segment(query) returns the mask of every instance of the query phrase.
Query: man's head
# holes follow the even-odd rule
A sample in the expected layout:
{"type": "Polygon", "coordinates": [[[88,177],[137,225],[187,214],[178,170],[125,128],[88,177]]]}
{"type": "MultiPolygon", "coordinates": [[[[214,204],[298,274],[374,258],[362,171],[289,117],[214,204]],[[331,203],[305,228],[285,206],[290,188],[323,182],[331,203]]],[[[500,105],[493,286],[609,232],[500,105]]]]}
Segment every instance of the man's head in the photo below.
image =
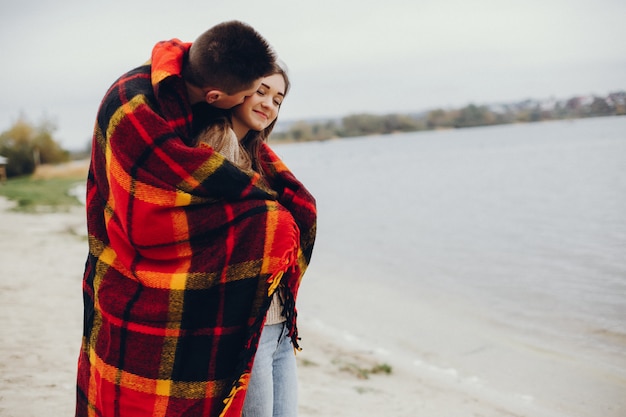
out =
{"type": "Polygon", "coordinates": [[[230,21],[216,25],[199,36],[190,48],[188,59],[184,65],[183,76],[187,84],[193,102],[205,101],[216,107],[226,109],[241,103],[245,97],[254,93],[260,84],[261,78],[271,72],[275,63],[275,53],[265,39],[249,25],[238,21],[230,21]]]}

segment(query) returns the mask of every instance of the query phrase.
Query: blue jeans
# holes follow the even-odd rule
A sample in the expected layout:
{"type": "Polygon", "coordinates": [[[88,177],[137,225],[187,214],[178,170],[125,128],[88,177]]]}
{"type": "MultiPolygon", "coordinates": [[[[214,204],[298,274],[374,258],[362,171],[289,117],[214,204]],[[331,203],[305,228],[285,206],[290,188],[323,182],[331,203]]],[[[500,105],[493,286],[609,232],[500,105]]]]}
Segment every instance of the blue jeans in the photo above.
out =
{"type": "Polygon", "coordinates": [[[243,412],[243,417],[297,417],[297,374],[295,353],[285,323],[264,326],[255,358],[247,393],[244,403],[243,412]]]}

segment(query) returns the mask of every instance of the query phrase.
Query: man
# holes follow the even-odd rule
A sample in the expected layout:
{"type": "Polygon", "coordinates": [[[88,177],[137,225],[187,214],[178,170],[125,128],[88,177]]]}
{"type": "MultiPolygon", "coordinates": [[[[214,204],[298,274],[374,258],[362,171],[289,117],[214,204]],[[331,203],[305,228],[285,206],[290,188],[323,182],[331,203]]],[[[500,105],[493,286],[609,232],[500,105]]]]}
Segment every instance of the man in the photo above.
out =
{"type": "Polygon", "coordinates": [[[182,69],[182,74],[191,104],[205,102],[221,109],[228,109],[241,103],[245,97],[254,94],[260,85],[261,78],[271,72],[275,63],[275,57],[265,40],[250,27],[240,22],[228,22],[216,26],[210,29],[202,35],[191,45],[187,59],[182,69]]]}
{"type": "MultiPolygon", "coordinates": [[[[285,169],[271,168],[282,190],[289,190],[289,200],[279,202],[281,196],[265,186],[258,174],[241,171],[210,147],[190,147],[194,128],[193,105],[208,104],[226,110],[256,91],[263,76],[274,68],[275,55],[265,40],[249,26],[235,21],[219,24],[201,35],[192,45],[175,39],[156,44],[149,62],[121,76],[107,92],[101,104],[94,132],[92,158],[87,183],[87,222],[89,237],[89,252],[83,280],[84,330],[78,366],[76,416],[239,416],[264,316],[275,288],[281,280],[297,281],[308,263],[314,228],[314,203],[285,169]],[[290,212],[284,207],[307,200],[308,207],[290,212]],[[310,242],[302,246],[299,227],[310,242]]],[[[268,154],[266,160],[271,164],[276,157],[268,154]]]]}

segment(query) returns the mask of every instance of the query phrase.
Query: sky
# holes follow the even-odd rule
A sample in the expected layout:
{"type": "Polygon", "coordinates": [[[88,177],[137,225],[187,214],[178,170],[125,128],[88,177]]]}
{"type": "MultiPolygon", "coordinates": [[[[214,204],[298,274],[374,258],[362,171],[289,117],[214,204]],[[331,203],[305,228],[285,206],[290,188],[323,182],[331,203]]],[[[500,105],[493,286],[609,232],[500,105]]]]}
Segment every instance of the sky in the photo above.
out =
{"type": "Polygon", "coordinates": [[[22,118],[34,123],[50,120],[57,126],[54,137],[65,149],[84,149],[89,143],[100,99],[116,78],[147,60],[156,41],[175,38],[190,42],[212,25],[228,20],[241,20],[255,27],[269,42],[288,67],[293,88],[282,106],[280,119],[287,121],[340,117],[357,113],[408,113],[476,104],[506,103],[529,99],[566,99],[576,95],[603,95],[626,88],[626,0],[384,0],[315,0],[216,1],[108,0],[23,0],[19,2],[0,1],[0,133],[22,118]]]}

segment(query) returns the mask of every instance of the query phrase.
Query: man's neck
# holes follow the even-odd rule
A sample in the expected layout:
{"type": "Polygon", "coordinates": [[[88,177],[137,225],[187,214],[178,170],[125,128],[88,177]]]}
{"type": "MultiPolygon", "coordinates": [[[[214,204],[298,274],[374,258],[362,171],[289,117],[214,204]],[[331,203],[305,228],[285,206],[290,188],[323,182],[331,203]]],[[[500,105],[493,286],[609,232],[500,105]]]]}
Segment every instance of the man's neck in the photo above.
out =
{"type": "Polygon", "coordinates": [[[186,81],[185,80],[185,84],[190,103],[192,105],[205,101],[204,93],[203,89],[192,84],[186,81]]]}

